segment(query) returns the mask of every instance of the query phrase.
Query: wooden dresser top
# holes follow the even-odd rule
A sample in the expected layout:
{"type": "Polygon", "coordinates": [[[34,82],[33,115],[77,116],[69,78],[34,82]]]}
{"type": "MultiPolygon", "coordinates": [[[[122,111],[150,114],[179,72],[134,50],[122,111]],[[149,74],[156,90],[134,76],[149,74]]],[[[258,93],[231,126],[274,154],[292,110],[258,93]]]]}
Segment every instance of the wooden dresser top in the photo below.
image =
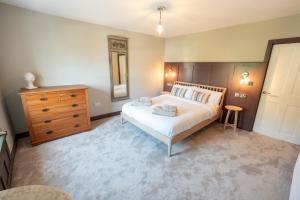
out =
{"type": "Polygon", "coordinates": [[[19,93],[20,95],[27,94],[31,94],[43,92],[52,92],[64,90],[74,90],[83,89],[87,89],[88,87],[84,85],[69,85],[65,86],[55,86],[45,87],[41,87],[36,89],[32,89],[28,90],[30,89],[21,88],[20,92],[19,93]]]}

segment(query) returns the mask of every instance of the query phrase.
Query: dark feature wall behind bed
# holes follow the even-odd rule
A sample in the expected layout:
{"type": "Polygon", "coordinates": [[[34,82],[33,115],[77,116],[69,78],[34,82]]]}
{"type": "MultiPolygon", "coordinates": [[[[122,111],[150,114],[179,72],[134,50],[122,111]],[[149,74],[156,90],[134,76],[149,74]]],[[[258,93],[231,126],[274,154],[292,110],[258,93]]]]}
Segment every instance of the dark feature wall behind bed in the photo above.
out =
{"type": "MultiPolygon", "coordinates": [[[[164,67],[164,73],[173,71],[176,75],[175,77],[169,76],[164,78],[164,91],[170,91],[175,80],[178,81],[188,82],[206,85],[219,86],[227,88],[224,105],[230,104],[243,107],[244,110],[240,113],[238,127],[245,130],[252,131],[262,89],[266,70],[266,64],[262,62],[190,62],[165,62],[164,67]],[[253,85],[240,85],[241,74],[246,71],[250,73],[249,79],[253,81],[253,85]],[[247,98],[235,97],[235,93],[240,93],[247,94],[247,98]]],[[[223,121],[226,115],[226,110],[223,115],[223,121]]]]}

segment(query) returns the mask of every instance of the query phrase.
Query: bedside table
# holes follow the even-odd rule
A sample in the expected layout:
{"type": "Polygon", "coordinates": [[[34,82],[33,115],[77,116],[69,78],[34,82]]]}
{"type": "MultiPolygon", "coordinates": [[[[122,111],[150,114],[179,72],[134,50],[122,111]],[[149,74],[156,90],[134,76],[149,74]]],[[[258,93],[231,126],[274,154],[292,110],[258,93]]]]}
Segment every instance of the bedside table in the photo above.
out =
{"type": "Polygon", "coordinates": [[[237,124],[238,120],[238,116],[239,112],[243,110],[243,108],[237,106],[231,105],[227,105],[224,107],[228,110],[224,124],[224,129],[228,126],[229,126],[234,128],[234,132],[236,132],[237,124]],[[228,123],[228,121],[231,111],[234,112],[234,124],[232,124],[228,123]]]}

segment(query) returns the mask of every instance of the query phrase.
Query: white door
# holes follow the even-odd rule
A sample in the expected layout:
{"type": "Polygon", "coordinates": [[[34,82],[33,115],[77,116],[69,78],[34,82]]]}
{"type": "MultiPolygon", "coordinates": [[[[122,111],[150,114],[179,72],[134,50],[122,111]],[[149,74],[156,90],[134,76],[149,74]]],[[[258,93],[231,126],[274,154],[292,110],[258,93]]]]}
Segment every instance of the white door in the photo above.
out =
{"type": "Polygon", "coordinates": [[[300,144],[300,43],[293,43],[291,44],[284,44],[274,45],[271,56],[265,81],[254,125],[254,131],[260,133],[297,144],[300,144]]]}

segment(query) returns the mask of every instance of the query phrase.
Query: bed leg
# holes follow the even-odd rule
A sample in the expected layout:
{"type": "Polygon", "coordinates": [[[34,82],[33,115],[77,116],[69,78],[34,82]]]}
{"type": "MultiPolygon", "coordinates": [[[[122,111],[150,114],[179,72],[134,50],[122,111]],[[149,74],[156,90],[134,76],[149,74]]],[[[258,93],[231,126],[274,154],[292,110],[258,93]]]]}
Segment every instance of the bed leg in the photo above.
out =
{"type": "Polygon", "coordinates": [[[120,115],[121,117],[121,125],[125,124],[127,122],[123,117],[122,111],[120,115]]]}
{"type": "Polygon", "coordinates": [[[121,114],[121,125],[125,124],[124,123],[122,112],[121,112],[120,116],[121,114]]]}
{"type": "Polygon", "coordinates": [[[219,122],[222,123],[223,111],[221,111],[220,115],[219,122]]]}
{"type": "Polygon", "coordinates": [[[170,141],[168,144],[168,157],[171,157],[172,146],[172,142],[170,141]]]}

